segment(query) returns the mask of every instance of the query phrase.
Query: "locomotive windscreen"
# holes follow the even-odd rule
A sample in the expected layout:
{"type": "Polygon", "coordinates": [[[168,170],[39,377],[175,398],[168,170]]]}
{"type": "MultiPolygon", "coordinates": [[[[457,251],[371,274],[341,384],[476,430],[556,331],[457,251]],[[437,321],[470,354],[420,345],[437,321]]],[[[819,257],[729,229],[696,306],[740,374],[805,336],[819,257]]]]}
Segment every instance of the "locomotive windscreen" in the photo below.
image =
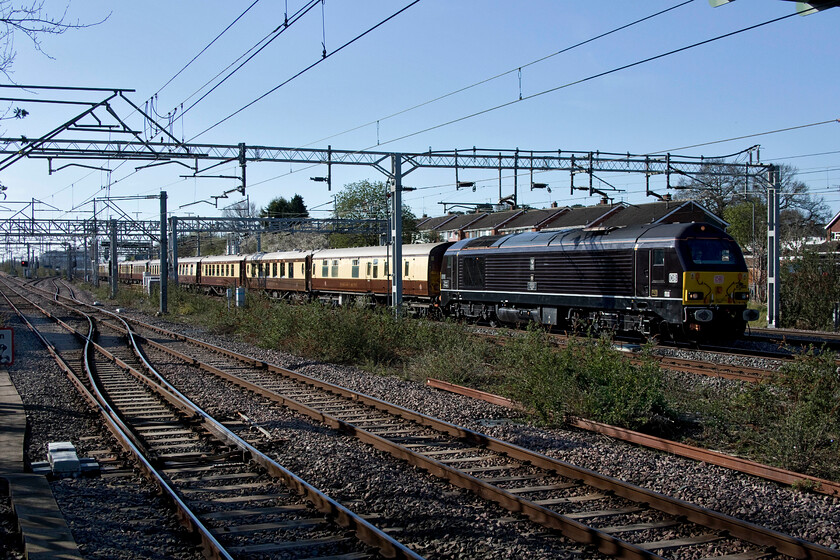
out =
{"type": "Polygon", "coordinates": [[[685,242],[683,254],[691,265],[724,267],[737,266],[741,267],[744,266],[741,250],[734,241],[727,239],[692,239],[685,242]]]}

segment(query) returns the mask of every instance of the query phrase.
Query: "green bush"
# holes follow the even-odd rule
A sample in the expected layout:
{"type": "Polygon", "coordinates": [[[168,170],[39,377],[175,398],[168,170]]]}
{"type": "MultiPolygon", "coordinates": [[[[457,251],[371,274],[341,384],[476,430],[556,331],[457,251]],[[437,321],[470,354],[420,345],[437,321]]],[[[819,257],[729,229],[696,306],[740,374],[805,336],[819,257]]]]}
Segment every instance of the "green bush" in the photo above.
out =
{"type": "Polygon", "coordinates": [[[540,329],[534,327],[523,337],[514,339],[504,348],[502,363],[516,380],[513,390],[513,397],[535,411],[545,420],[559,420],[568,414],[635,429],[641,428],[668,412],[662,386],[662,377],[658,365],[650,356],[648,350],[642,355],[642,365],[634,365],[620,352],[614,349],[610,338],[592,339],[571,338],[565,348],[557,349],[540,329]]]}
{"type": "Polygon", "coordinates": [[[774,409],[776,426],[768,431],[769,453],[777,457],[783,467],[798,471],[807,471],[815,464],[839,464],[840,460],[840,376],[836,363],[837,355],[829,351],[817,352],[812,349],[791,363],[785,364],[769,383],[778,388],[779,398],[774,409]]]}
{"type": "Polygon", "coordinates": [[[815,249],[803,249],[792,261],[781,269],[780,319],[782,326],[818,330],[832,330],[834,303],[840,301],[840,257],[833,253],[821,254],[815,249]]]}

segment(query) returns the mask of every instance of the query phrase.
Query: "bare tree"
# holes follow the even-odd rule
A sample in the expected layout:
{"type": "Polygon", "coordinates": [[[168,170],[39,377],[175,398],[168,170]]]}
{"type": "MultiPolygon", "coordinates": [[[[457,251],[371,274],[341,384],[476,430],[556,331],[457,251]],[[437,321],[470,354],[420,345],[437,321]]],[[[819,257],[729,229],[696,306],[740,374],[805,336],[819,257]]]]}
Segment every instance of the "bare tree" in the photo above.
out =
{"type": "MultiPolygon", "coordinates": [[[[46,11],[45,0],[33,0],[29,2],[24,2],[20,0],[0,0],[0,72],[13,83],[11,76],[16,53],[15,36],[22,34],[30,40],[35,49],[49,58],[53,58],[42,48],[42,36],[47,35],[60,35],[71,29],[80,29],[97,25],[107,20],[108,16],[96,23],[85,23],[69,21],[68,16],[69,2],[59,17],[52,16],[46,11]]],[[[29,115],[27,109],[10,105],[0,112],[0,120],[22,119],[29,115]]]]}
{"type": "Polygon", "coordinates": [[[84,23],[68,20],[69,3],[58,17],[49,14],[45,7],[45,0],[35,0],[31,2],[27,2],[12,0],[0,0],[0,46],[0,71],[9,78],[16,54],[15,39],[16,35],[23,34],[30,40],[34,48],[51,59],[52,57],[42,49],[42,36],[47,35],[57,35],[62,34],[69,30],[86,28],[104,22],[108,16],[96,23],[84,23]]]}
{"type": "Polygon", "coordinates": [[[233,203],[222,209],[222,217],[241,218],[248,218],[257,217],[258,213],[256,209],[256,205],[252,203],[247,198],[237,202],[233,203]]]}

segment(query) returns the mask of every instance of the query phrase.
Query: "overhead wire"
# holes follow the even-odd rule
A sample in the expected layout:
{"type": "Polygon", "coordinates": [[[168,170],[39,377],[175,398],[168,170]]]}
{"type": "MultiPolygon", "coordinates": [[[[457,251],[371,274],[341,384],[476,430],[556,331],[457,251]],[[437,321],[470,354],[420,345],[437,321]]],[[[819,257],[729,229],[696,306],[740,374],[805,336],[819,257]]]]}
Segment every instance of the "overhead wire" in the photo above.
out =
{"type": "MultiPolygon", "coordinates": [[[[525,96],[457,118],[382,142],[378,145],[389,144],[457,123],[526,101],[605,76],[657,60],[704,45],[794,17],[796,13],[786,15],[720,35],[682,47],[665,52],[601,72],[529,95],[525,96]]],[[[368,149],[375,147],[371,145],[368,149]]]]}
{"type": "MultiPolygon", "coordinates": [[[[208,95],[260,52],[286,29],[320,2],[320,0],[311,0],[305,5],[293,14],[291,20],[286,12],[284,23],[277,27],[214,77],[185,99],[180,105],[182,109],[178,118],[181,119],[183,131],[183,117],[187,110],[193,107],[208,95]],[[221,81],[185,111],[182,104],[187,101],[237,62],[247,55],[257,47],[260,48],[221,81]],[[263,46],[259,45],[267,40],[263,46]]],[[[260,0],[255,0],[247,9],[230,24],[180,71],[177,73],[179,74],[222,35],[228,30],[260,0]]],[[[175,75],[151,97],[152,109],[161,119],[165,117],[169,119],[168,125],[171,129],[175,121],[173,113],[177,111],[177,106],[172,112],[162,117],[155,108],[155,96],[167,86],[177,75],[175,75]]],[[[64,214],[74,211],[96,197],[103,189],[101,186],[95,193],[79,205],[76,205],[64,214]]],[[[112,185],[122,181],[138,173],[138,170],[135,170],[124,177],[110,183],[112,185]]],[[[115,167],[114,171],[120,168],[127,161],[123,161],[115,167]]],[[[70,187],[66,187],[61,191],[65,190],[70,187]]]]}
{"type": "MultiPolygon", "coordinates": [[[[203,95],[180,113],[180,119],[193,108],[229,79],[244,66],[267,47],[292,25],[298,21],[318,4],[322,0],[309,0],[308,4],[301,8],[297,13],[293,15],[291,20],[287,20],[282,24],[278,26],[268,35],[270,39],[263,39],[264,43],[254,52],[203,95]]],[[[235,61],[221,72],[223,73],[231,66],[237,62],[235,61]]],[[[221,73],[216,75],[211,81],[216,79],[221,73]]],[[[256,46],[246,52],[246,54],[256,47],[256,46]]],[[[208,81],[199,91],[209,83],[208,81]]],[[[242,58],[241,56],[237,61],[242,58]]]]}
{"type": "Polygon", "coordinates": [[[669,152],[688,149],[733,141],[746,139],[773,134],[783,132],[818,126],[833,123],[840,123],[840,119],[834,119],[800,125],[752,134],[735,137],[719,140],[664,150],[649,153],[649,155],[663,154],[669,152]]]}
{"type": "Polygon", "coordinates": [[[336,49],[328,53],[325,53],[321,58],[258,97],[217,122],[194,136],[188,141],[190,142],[220,125],[263,99],[321,63],[333,56],[401,14],[413,6],[420,2],[420,0],[414,0],[399,10],[373,26],[346,42],[336,49]]]}
{"type": "Polygon", "coordinates": [[[152,97],[156,96],[173,81],[220,38],[254,7],[260,0],[254,0],[247,8],[226,27],[196,55],[188,62],[154,93],[152,97]]]}
{"type": "MultiPolygon", "coordinates": [[[[219,39],[223,35],[229,30],[245,15],[261,0],[254,0],[246,9],[229,24],[212,40],[197,54],[156,91],[147,102],[147,107],[150,107],[151,111],[160,118],[168,117],[170,115],[160,115],[157,110],[155,101],[157,95],[173,81],[219,39]]],[[[54,196],[70,188],[73,185],[69,185],[51,194],[54,196]]],[[[73,182],[85,179],[96,172],[92,172],[73,182]]],[[[101,189],[101,188],[92,196],[95,197],[101,189]]],[[[122,166],[122,162],[114,170],[122,166]]],[[[71,205],[73,209],[79,206],[71,205]]],[[[144,133],[146,124],[144,121],[144,133]]],[[[72,209],[64,213],[69,213],[72,209]]]]}
{"type": "MultiPolygon", "coordinates": [[[[421,0],[415,0],[403,8],[368,29],[329,53],[325,54],[321,59],[310,65],[282,83],[272,89],[205,130],[187,141],[190,142],[234,116],[267,96],[333,55],[336,54],[407,10],[421,0]]],[[[299,10],[292,17],[298,16],[298,19],[304,15],[313,7],[318,4],[321,0],[311,0],[309,4],[299,10]]],[[[110,184],[113,185],[135,174],[137,170],[124,177],[110,184]]],[[[200,99],[189,108],[202,100],[200,99]]],[[[181,113],[182,118],[186,110],[181,113]]]]}
{"type": "Polygon", "coordinates": [[[684,6],[693,2],[695,0],[688,0],[625,24],[547,55],[468,85],[399,111],[326,137],[304,145],[304,147],[319,143],[364,128],[401,115],[436,102],[485,84],[514,73],[547,60],[559,55],[649,20],[684,6]]]}

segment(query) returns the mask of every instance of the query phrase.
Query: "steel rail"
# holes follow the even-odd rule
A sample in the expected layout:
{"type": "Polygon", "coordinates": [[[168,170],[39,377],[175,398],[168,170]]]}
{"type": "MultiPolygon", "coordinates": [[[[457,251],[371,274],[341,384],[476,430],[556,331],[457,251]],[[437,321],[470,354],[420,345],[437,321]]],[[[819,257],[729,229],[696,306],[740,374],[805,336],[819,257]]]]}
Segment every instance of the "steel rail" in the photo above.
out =
{"type": "Polygon", "coordinates": [[[358,515],[354,513],[296,475],[248,443],[215,419],[173,386],[154,368],[140,348],[135,339],[135,334],[125,320],[112,312],[102,309],[97,310],[122,322],[134,352],[162,388],[168,392],[185,408],[198,415],[207,428],[222,440],[237,447],[274,476],[283,480],[286,486],[311,502],[321,512],[335,520],[339,526],[353,530],[363,542],[377,548],[384,557],[411,560],[423,560],[421,557],[358,515]]]}
{"type": "MultiPolygon", "coordinates": [[[[631,443],[712,464],[784,484],[794,485],[806,482],[812,483],[814,491],[832,496],[840,496],[840,483],[782,469],[714,451],[696,447],[634,431],[580,418],[572,418],[567,421],[571,426],[590,431],[596,432],[631,443]]],[[[430,387],[466,396],[508,408],[522,410],[522,407],[510,399],[475,389],[427,377],[426,384],[430,387]]]]}
{"type": "MultiPolygon", "coordinates": [[[[383,557],[404,560],[424,560],[421,556],[356,514],[337,502],[242,439],[199,407],[165,380],[146,358],[134,339],[135,335],[124,318],[103,309],[90,306],[95,311],[109,315],[121,321],[135,353],[156,379],[156,383],[145,381],[148,385],[159,392],[173,404],[200,417],[205,427],[226,443],[237,447],[250,459],[261,465],[273,476],[280,479],[291,490],[302,496],[341,527],[352,530],[361,541],[377,549],[383,557]]],[[[146,376],[95,342],[88,335],[86,343],[113,362],[139,379],[146,380],[146,376]]],[[[33,303],[40,311],[77,336],[85,336],[33,303]]],[[[102,395],[98,392],[102,404],[115,421],[131,434],[114,411],[110,408],[102,395]]],[[[189,520],[205,526],[190,512],[188,506],[176,496],[179,511],[182,505],[189,520]]],[[[159,474],[149,462],[143,459],[145,465],[154,471],[153,477],[159,474]]],[[[58,301],[61,306],[77,313],[82,312],[58,301]]],[[[56,298],[70,299],[55,293],[56,298]]],[[[207,528],[209,537],[217,542],[207,528]]],[[[93,376],[89,373],[90,382],[94,383],[93,376]]]]}
{"type": "MultiPolygon", "coordinates": [[[[209,349],[255,367],[264,369],[400,417],[512,458],[614,494],[634,502],[647,504],[653,508],[714,530],[723,531],[734,537],[761,547],[770,547],[778,552],[799,559],[840,560],[839,552],[676,499],[611,478],[450,423],[446,422],[331,384],[226,349],[129,318],[127,321],[159,333],[209,349]]],[[[542,525],[559,531],[573,539],[594,546],[604,553],[624,558],[661,558],[655,554],[588,527],[553,511],[523,499],[433,459],[413,452],[407,448],[334,417],[230,375],[208,364],[203,364],[187,356],[187,362],[230,379],[238,384],[342,431],[440,477],[494,501],[511,510],[520,512],[542,525]]],[[[146,339],[153,346],[165,351],[165,346],[146,339]]],[[[169,353],[182,357],[183,353],[169,353]]]]}
{"type": "MultiPolygon", "coordinates": [[[[93,389],[93,394],[85,388],[86,398],[93,400],[106,422],[109,429],[126,451],[133,456],[143,471],[154,481],[169,500],[176,508],[179,518],[200,540],[203,548],[210,558],[221,560],[235,560],[215,538],[210,531],[198,518],[170,485],[167,480],[147,459],[136,443],[135,437],[119,416],[110,406],[96,383],[91,362],[92,353],[94,348],[113,360],[114,356],[92,341],[92,336],[95,331],[93,321],[87,317],[90,329],[87,334],[80,333],[27,298],[17,293],[37,310],[77,337],[84,341],[83,356],[83,366],[93,389]]],[[[67,369],[64,370],[77,378],[77,374],[62,360],[67,369]]],[[[26,320],[31,329],[35,328],[26,320]]],[[[82,382],[79,378],[77,386],[82,382]]]]}

